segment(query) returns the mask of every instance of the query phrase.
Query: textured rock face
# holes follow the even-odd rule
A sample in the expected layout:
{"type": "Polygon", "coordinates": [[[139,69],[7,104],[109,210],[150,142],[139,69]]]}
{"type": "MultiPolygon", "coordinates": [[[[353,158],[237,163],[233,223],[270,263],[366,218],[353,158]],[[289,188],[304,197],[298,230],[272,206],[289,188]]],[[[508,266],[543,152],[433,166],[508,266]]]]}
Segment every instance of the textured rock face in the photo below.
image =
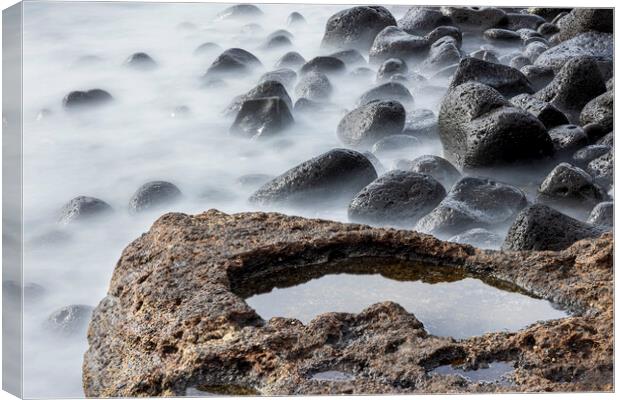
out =
{"type": "Polygon", "coordinates": [[[429,233],[441,238],[447,238],[471,228],[490,227],[500,227],[510,223],[521,209],[527,205],[527,199],[524,192],[514,186],[484,178],[470,177],[464,177],[453,186],[446,197],[437,207],[418,222],[415,229],[421,232],[429,233]]]}
{"type": "Polygon", "coordinates": [[[226,50],[216,58],[206,72],[205,77],[219,76],[223,75],[232,76],[245,74],[263,65],[254,55],[247,51],[239,48],[232,48],[226,50]]]}
{"type": "Polygon", "coordinates": [[[580,121],[583,126],[590,123],[595,123],[599,124],[604,132],[609,132],[613,130],[613,110],[614,94],[613,90],[611,90],[593,99],[586,104],[582,110],[580,116],[580,121]]]}
{"type": "Polygon", "coordinates": [[[59,222],[62,225],[66,225],[71,223],[87,221],[100,217],[105,216],[113,211],[112,207],[104,201],[96,198],[85,196],[79,196],[74,198],[64,205],[60,213],[59,222]]]}
{"type": "Polygon", "coordinates": [[[575,8],[557,22],[560,31],[557,35],[556,39],[558,42],[570,39],[581,33],[592,31],[611,33],[613,32],[613,9],[575,8]]]}
{"type": "Polygon", "coordinates": [[[107,91],[100,89],[92,89],[87,91],[72,91],[63,98],[63,105],[67,110],[72,110],[98,106],[108,103],[114,99],[107,91]]]}
{"type": "Polygon", "coordinates": [[[559,44],[542,53],[535,61],[535,65],[540,66],[550,67],[558,72],[565,63],[573,58],[585,56],[593,58],[599,62],[604,63],[611,63],[613,58],[613,34],[607,33],[587,32],[559,44]]]}
{"type": "Polygon", "coordinates": [[[606,92],[605,82],[599,70],[595,61],[588,57],[574,58],[566,62],[550,84],[535,94],[538,99],[552,104],[566,115],[571,123],[579,123],[579,116],[581,111],[588,102],[594,98],[606,92]]]}
{"type": "Polygon", "coordinates": [[[448,161],[440,157],[432,155],[424,155],[410,161],[406,160],[399,160],[397,163],[397,168],[403,170],[415,172],[432,176],[442,184],[446,190],[449,190],[455,182],[459,180],[461,176],[460,172],[448,161]]]}
{"type": "Polygon", "coordinates": [[[438,205],[447,193],[441,183],[430,176],[408,171],[394,170],[383,175],[360,191],[349,204],[348,213],[349,221],[372,224],[386,224],[403,227],[413,227],[418,220],[438,205]]]}
{"type": "Polygon", "coordinates": [[[396,26],[396,21],[389,11],[385,8],[380,6],[360,6],[341,11],[333,15],[327,22],[321,45],[325,47],[342,49],[344,50],[353,48],[362,51],[367,51],[378,33],[387,26],[396,26]]]}
{"type": "Polygon", "coordinates": [[[553,169],[541,184],[539,190],[539,200],[553,204],[560,204],[590,210],[597,204],[602,201],[607,200],[608,196],[599,186],[594,183],[594,179],[585,171],[580,168],[571,165],[567,163],[561,163],[553,169]]]}
{"type": "Polygon", "coordinates": [[[267,80],[260,83],[255,87],[243,95],[236,97],[226,110],[227,113],[237,113],[241,108],[243,103],[248,100],[252,100],[270,97],[276,97],[281,99],[285,102],[289,109],[292,109],[293,105],[292,101],[285,87],[281,82],[274,80],[267,80]]]}
{"type": "Polygon", "coordinates": [[[338,125],[337,132],[338,138],[347,145],[355,147],[369,147],[382,138],[402,132],[404,126],[406,113],[404,107],[398,101],[388,101],[376,100],[361,106],[353,110],[344,116],[338,125]]]}
{"type": "Polygon", "coordinates": [[[382,30],[376,37],[369,51],[369,61],[372,63],[380,63],[389,58],[400,58],[408,61],[422,58],[426,53],[428,49],[428,40],[424,37],[410,34],[399,28],[394,26],[389,26],[382,30]]]}
{"type": "Polygon", "coordinates": [[[295,88],[295,95],[299,98],[307,98],[307,99],[319,101],[328,99],[332,95],[333,88],[329,79],[325,74],[313,70],[312,72],[308,73],[301,77],[295,88]]]}
{"type": "Polygon", "coordinates": [[[403,106],[412,107],[414,104],[414,99],[410,92],[403,84],[396,82],[388,82],[370,89],[363,93],[358,100],[357,104],[360,106],[376,100],[390,100],[400,102],[403,106]]]}
{"type": "Polygon", "coordinates": [[[278,134],[291,126],[295,122],[286,103],[281,97],[266,97],[264,98],[250,99],[243,102],[234,122],[230,129],[231,134],[242,137],[254,139],[266,138],[278,134]]]}
{"type": "Polygon", "coordinates": [[[364,187],[377,178],[376,172],[371,162],[362,154],[355,151],[342,149],[334,149],[294,167],[263,186],[251,196],[250,201],[254,203],[266,205],[275,204],[295,206],[312,205],[334,201],[344,201],[344,204],[348,204],[352,197],[364,187]]]}
{"type": "Polygon", "coordinates": [[[566,249],[578,240],[597,237],[604,233],[605,229],[574,219],[547,206],[540,204],[535,204],[526,208],[519,213],[509,231],[502,247],[506,250],[559,250],[566,249]]]}
{"type": "Polygon", "coordinates": [[[439,114],[439,132],[446,157],[458,166],[465,168],[473,168],[520,162],[530,159],[543,158],[553,153],[553,146],[544,126],[538,119],[528,112],[511,106],[500,93],[488,86],[473,82],[467,82],[449,90],[442,102],[439,114]]]}
{"type": "Polygon", "coordinates": [[[453,88],[469,81],[478,82],[494,88],[505,96],[511,97],[523,93],[533,93],[534,91],[524,75],[517,69],[507,66],[470,57],[462,59],[449,87],[453,88]]]}
{"type": "Polygon", "coordinates": [[[488,252],[453,243],[447,243],[410,231],[396,231],[265,213],[224,214],[214,210],[200,215],[168,214],[161,217],[150,230],[126,248],[114,271],[107,295],[95,309],[88,333],[89,347],[83,362],[83,383],[86,396],[179,396],[199,385],[237,385],[264,395],[297,394],[425,393],[511,391],[607,391],[613,389],[613,281],[612,274],[613,240],[609,234],[597,240],[584,240],[561,252],[488,252]],[[292,319],[278,318],[264,321],[236,294],[253,290],[270,274],[285,277],[302,267],[353,255],[360,257],[391,257],[424,262],[518,284],[527,290],[576,311],[575,316],[534,324],[516,333],[497,332],[461,340],[430,336],[416,318],[394,302],[377,303],[358,314],[332,313],[322,314],[306,325],[292,319]],[[475,368],[487,362],[506,361],[515,365],[514,384],[507,387],[494,384],[478,384],[446,376],[430,375],[428,370],[465,358],[467,366],[475,368]],[[316,382],[310,378],[314,372],[333,367],[354,373],[354,381],[316,382]]]}
{"type": "Polygon", "coordinates": [[[398,22],[398,26],[409,34],[418,35],[425,35],[437,27],[445,25],[451,25],[451,19],[443,14],[440,10],[428,7],[412,7],[407,12],[398,22]]]}
{"type": "Polygon", "coordinates": [[[138,213],[146,211],[158,209],[166,205],[171,204],[179,200],[183,195],[176,185],[165,181],[153,181],[144,184],[139,188],[131,198],[129,202],[129,211],[132,213],[138,213]]]}

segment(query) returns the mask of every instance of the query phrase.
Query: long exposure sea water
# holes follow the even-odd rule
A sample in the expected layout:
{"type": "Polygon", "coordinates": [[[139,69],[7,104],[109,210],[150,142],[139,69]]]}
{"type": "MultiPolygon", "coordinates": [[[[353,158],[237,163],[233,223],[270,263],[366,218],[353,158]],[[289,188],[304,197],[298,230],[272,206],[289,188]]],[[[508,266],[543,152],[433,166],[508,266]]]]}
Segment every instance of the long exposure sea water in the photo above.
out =
{"type": "MultiPolygon", "coordinates": [[[[301,162],[336,147],[343,147],[336,135],[336,127],[345,110],[352,110],[359,95],[372,86],[374,77],[343,77],[333,81],[332,112],[311,116],[296,116],[296,127],[277,140],[264,142],[234,137],[228,133],[233,117],[222,113],[235,97],[253,88],[262,74],[273,69],[276,61],[287,51],[296,50],[307,60],[327,52],[319,47],[327,18],[347,6],[305,5],[260,5],[265,15],[240,21],[217,18],[227,4],[173,3],[85,3],[28,1],[24,6],[23,74],[24,118],[24,233],[25,237],[24,282],[40,285],[36,298],[27,296],[24,329],[25,366],[23,395],[27,397],[82,397],[81,376],[82,356],[87,346],[85,333],[67,338],[52,334],[44,327],[49,314],[72,303],[95,307],[104,296],[115,264],[125,246],[143,232],[165,211],[198,213],[214,207],[226,213],[257,210],[246,200],[265,178],[278,175],[301,162]],[[239,78],[228,79],[223,87],[204,87],[200,78],[222,50],[237,46],[256,54],[264,68],[239,78]],[[128,201],[141,184],[157,179],[175,183],[183,193],[183,200],[169,207],[138,215],[128,213],[128,201]],[[79,195],[98,197],[111,205],[115,212],[96,224],[59,228],[57,220],[61,205],[79,195]],[[62,108],[62,99],[69,91],[102,88],[111,94],[115,101],[107,107],[74,113],[62,108]],[[292,33],[292,47],[269,49],[262,47],[269,34],[281,28],[292,33]],[[153,70],[135,70],[125,65],[125,60],[134,53],[147,52],[158,64],[153,70]],[[293,10],[302,14],[308,23],[289,26],[286,19],[293,10]],[[216,43],[221,50],[195,55],[196,48],[206,42],[216,43]]],[[[307,216],[347,221],[346,209],[278,210],[307,216]]],[[[415,109],[429,109],[437,114],[439,96],[414,90],[415,109]]],[[[409,158],[427,154],[442,155],[438,144],[416,146],[409,158]]],[[[463,50],[467,52],[481,47],[479,39],[464,38],[463,50]]],[[[389,8],[397,19],[408,9],[404,6],[389,8]]],[[[388,157],[380,160],[389,169],[394,160],[388,157]]]]}

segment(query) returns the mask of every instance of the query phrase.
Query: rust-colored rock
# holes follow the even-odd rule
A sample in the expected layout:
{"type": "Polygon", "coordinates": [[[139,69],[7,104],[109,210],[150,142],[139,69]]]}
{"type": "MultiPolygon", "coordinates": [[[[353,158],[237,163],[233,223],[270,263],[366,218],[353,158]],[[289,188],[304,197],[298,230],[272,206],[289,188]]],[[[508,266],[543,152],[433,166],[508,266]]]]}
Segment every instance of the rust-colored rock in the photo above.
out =
{"type": "Polygon", "coordinates": [[[88,333],[89,347],[83,363],[83,383],[86,396],[139,396],[184,395],[188,388],[230,387],[244,393],[277,394],[544,391],[613,391],[613,239],[611,235],[581,241],[561,252],[509,252],[483,251],[416,233],[265,213],[226,214],[213,210],[199,215],[167,214],[157,220],[151,229],[126,248],[114,272],[107,295],[95,310],[88,333]],[[349,257],[386,257],[423,262],[492,279],[504,280],[570,309],[574,316],[535,324],[515,333],[494,333],[462,340],[428,335],[415,317],[393,302],[378,303],[357,314],[333,313],[322,314],[305,326],[295,319],[276,318],[264,322],[237,294],[269,273],[286,274],[296,268],[349,257]],[[459,361],[472,367],[494,361],[514,362],[513,386],[473,383],[458,377],[427,374],[433,367],[459,361]],[[337,369],[354,375],[354,380],[324,382],[310,379],[314,372],[337,369]]]}

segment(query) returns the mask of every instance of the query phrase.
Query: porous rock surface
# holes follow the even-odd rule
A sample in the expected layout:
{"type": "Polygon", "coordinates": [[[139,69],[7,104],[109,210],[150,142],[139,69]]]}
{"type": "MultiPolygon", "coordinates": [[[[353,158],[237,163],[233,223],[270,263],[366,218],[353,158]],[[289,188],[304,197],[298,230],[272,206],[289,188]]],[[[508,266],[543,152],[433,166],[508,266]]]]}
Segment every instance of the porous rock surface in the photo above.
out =
{"type": "Polygon", "coordinates": [[[94,311],[88,334],[89,347],[83,362],[83,384],[86,396],[180,396],[198,385],[236,385],[262,395],[302,394],[482,392],[613,391],[613,238],[609,235],[583,240],[560,252],[514,252],[482,251],[466,245],[445,242],[411,231],[401,231],[267,213],[226,214],[213,210],[194,216],[171,212],[159,218],[149,230],[125,249],[113,273],[107,295],[94,311]],[[305,266],[354,256],[390,257],[413,260],[510,282],[574,311],[571,317],[536,323],[515,333],[497,332],[461,340],[427,334],[416,317],[391,301],[375,304],[356,314],[326,312],[305,325],[295,319],[273,318],[266,322],[235,293],[257,291],[267,273],[286,274],[305,266]],[[429,370],[459,360],[471,367],[494,361],[511,362],[515,368],[509,386],[475,383],[453,376],[430,375],[429,370]],[[351,373],[353,380],[322,382],[310,379],[313,373],[333,368],[351,373]]]}

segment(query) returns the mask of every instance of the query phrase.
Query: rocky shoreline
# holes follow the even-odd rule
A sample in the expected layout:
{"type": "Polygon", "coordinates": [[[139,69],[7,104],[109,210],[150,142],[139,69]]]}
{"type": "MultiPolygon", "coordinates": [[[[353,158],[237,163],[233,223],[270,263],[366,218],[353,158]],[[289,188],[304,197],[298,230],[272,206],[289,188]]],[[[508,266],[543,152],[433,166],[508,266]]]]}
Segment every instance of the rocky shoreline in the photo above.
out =
{"type": "Polygon", "coordinates": [[[487,251],[438,239],[412,231],[388,229],[287,216],[275,213],[243,213],[230,215],[212,210],[196,216],[174,213],[163,215],[148,231],[126,248],[116,267],[108,293],[95,310],[88,331],[89,348],[83,363],[83,383],[86,396],[178,396],[196,388],[226,388],[232,393],[272,395],[293,394],[596,391],[613,390],[613,237],[609,234],[579,241],[563,251],[487,251]],[[294,274],[297,270],[349,258],[378,257],[415,261],[507,282],[571,310],[571,317],[537,323],[515,333],[493,333],[461,340],[427,335],[420,320],[393,302],[377,303],[358,314],[324,313],[305,326],[295,319],[277,318],[264,322],[237,293],[259,286],[257,276],[294,274]],[[438,366],[460,363],[464,368],[479,368],[496,361],[507,361],[515,366],[508,385],[470,382],[463,378],[428,373],[438,366]],[[348,380],[316,381],[313,374],[333,369],[354,377],[348,380]]]}

